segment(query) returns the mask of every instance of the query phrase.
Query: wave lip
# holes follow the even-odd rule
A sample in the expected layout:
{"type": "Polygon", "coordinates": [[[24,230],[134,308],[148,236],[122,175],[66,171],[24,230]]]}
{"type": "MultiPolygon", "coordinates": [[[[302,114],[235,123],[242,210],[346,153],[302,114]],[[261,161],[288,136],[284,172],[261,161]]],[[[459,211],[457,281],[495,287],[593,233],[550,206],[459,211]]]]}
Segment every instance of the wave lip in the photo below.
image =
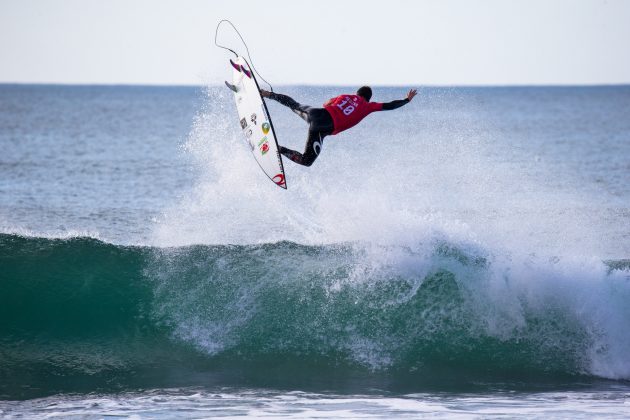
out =
{"type": "Polygon", "coordinates": [[[433,239],[410,246],[379,246],[361,243],[308,246],[287,242],[241,246],[222,245],[163,248],[111,245],[92,238],[53,239],[0,235],[0,318],[0,354],[1,392],[5,399],[64,391],[203,384],[235,385],[273,382],[278,387],[399,387],[410,391],[489,383],[574,383],[602,378],[630,380],[630,333],[626,332],[630,314],[625,304],[630,296],[627,261],[576,261],[500,258],[473,246],[433,239]]]}

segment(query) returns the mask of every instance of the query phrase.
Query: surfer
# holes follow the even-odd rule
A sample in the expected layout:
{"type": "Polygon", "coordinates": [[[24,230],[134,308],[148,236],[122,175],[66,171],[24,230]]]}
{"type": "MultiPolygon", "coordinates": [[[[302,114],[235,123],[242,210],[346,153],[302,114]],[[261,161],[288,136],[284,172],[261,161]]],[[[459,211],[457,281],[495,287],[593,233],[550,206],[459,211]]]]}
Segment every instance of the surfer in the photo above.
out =
{"type": "Polygon", "coordinates": [[[260,89],[261,96],[274,100],[289,108],[309,124],[309,130],[304,152],[302,153],[280,146],[279,152],[296,163],[306,166],[311,166],[320,153],[322,148],[323,138],[329,135],[335,135],[352,127],[372,112],[396,109],[410,102],[418,92],[414,88],[409,91],[406,98],[385,103],[371,102],[372,92],[370,86],[363,86],[354,94],[343,94],[330,99],[320,108],[300,104],[288,96],[260,89]]]}

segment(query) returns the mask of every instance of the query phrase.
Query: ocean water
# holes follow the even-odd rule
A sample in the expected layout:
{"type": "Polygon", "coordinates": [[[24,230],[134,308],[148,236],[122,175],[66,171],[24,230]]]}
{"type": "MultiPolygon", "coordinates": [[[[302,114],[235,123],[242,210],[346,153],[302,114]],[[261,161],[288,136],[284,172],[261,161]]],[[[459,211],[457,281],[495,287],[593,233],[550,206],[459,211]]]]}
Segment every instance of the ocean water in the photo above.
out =
{"type": "MultiPolygon", "coordinates": [[[[8,418],[95,417],[193,418],[251,416],[282,418],[331,417],[369,418],[412,417],[630,417],[630,86],[583,87],[422,88],[413,103],[394,111],[374,114],[348,132],[325,139],[322,154],[310,169],[285,161],[288,191],[278,188],[261,173],[241,135],[231,94],[225,87],[161,87],[0,85],[0,416],[8,418]]],[[[301,149],[307,135],[303,121],[273,101],[268,104],[281,145],[301,149]]],[[[275,89],[313,106],[353,88],[288,86],[275,89]]],[[[374,100],[386,101],[405,96],[405,88],[374,87],[374,100]]]]}

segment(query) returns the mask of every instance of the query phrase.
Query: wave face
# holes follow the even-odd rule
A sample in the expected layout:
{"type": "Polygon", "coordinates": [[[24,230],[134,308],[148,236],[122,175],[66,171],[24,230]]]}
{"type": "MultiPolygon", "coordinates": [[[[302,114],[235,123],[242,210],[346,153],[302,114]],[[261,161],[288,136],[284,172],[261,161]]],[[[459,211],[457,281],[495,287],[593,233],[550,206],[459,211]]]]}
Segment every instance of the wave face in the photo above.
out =
{"type": "Polygon", "coordinates": [[[530,385],[608,379],[630,380],[629,281],[629,261],[546,260],[499,257],[468,243],[455,244],[434,235],[407,246],[381,246],[360,242],[313,246],[284,242],[255,245],[204,245],[169,248],[119,246],[88,238],[46,239],[4,234],[0,236],[0,342],[0,392],[4,398],[21,398],[55,392],[207,384],[293,388],[341,389],[370,386],[388,389],[456,389],[490,383],[524,383],[530,385]]]}

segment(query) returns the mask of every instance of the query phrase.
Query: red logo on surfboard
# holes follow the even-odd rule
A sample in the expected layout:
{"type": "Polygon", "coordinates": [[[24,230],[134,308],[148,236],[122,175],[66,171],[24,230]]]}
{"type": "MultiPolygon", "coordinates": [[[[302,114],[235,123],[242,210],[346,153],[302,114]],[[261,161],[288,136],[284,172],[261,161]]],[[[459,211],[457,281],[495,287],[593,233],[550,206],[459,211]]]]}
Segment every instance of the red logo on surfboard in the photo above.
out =
{"type": "Polygon", "coordinates": [[[285,178],[283,174],[278,174],[272,178],[272,181],[278,185],[279,186],[283,187],[286,185],[285,178]]]}
{"type": "Polygon", "coordinates": [[[266,137],[264,137],[258,144],[260,150],[262,155],[266,154],[269,150],[268,138],[266,137]]]}

